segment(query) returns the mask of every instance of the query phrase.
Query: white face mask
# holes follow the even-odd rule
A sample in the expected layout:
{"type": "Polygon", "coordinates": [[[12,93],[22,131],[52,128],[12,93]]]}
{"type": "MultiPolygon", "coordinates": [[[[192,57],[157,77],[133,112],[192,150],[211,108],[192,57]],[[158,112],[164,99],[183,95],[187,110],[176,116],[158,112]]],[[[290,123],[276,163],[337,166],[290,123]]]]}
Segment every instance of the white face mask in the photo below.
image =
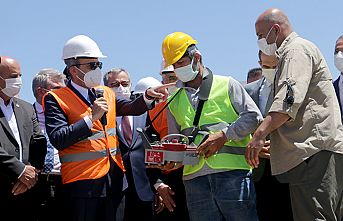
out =
{"type": "Polygon", "coordinates": [[[196,70],[193,70],[193,62],[195,61],[193,56],[193,58],[190,64],[186,66],[174,69],[174,71],[179,80],[181,80],[183,82],[187,82],[191,81],[196,77],[199,72],[199,62],[197,62],[196,70]]]}
{"type": "Polygon", "coordinates": [[[274,83],[275,73],[275,69],[268,69],[262,68],[262,74],[266,79],[269,83],[273,84],[274,83]]]}
{"type": "Polygon", "coordinates": [[[115,93],[116,97],[119,98],[129,100],[130,98],[131,93],[131,89],[130,86],[124,87],[121,85],[118,87],[113,87],[112,89],[115,93]]]}
{"type": "Polygon", "coordinates": [[[22,81],[21,77],[15,78],[3,79],[0,75],[0,79],[1,78],[5,81],[6,85],[4,89],[2,89],[2,92],[9,97],[11,97],[11,98],[19,94],[22,85],[22,81]]]}
{"type": "Polygon", "coordinates": [[[86,73],[83,72],[83,71],[76,67],[80,72],[84,74],[84,80],[81,79],[77,76],[80,80],[84,82],[87,88],[92,88],[100,85],[101,83],[102,78],[102,74],[100,68],[98,67],[94,70],[89,71],[86,73]]]}
{"type": "Polygon", "coordinates": [[[271,56],[269,55],[274,55],[277,49],[276,40],[277,42],[278,35],[276,38],[274,43],[270,44],[268,44],[266,39],[267,39],[270,33],[273,28],[272,26],[268,33],[266,37],[267,38],[262,38],[257,41],[258,46],[261,51],[265,54],[271,56]]]}
{"type": "Polygon", "coordinates": [[[342,51],[338,51],[338,52],[339,53],[335,54],[334,59],[334,63],[337,69],[342,73],[343,73],[343,53],[342,51]]]}

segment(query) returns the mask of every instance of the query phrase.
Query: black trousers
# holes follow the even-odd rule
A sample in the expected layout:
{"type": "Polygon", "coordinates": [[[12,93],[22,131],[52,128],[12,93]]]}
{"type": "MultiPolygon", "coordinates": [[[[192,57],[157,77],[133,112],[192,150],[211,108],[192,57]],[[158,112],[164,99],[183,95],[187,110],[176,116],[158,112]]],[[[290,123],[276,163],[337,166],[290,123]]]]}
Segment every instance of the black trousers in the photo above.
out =
{"type": "Polygon", "coordinates": [[[38,181],[37,186],[39,190],[38,194],[35,196],[40,198],[39,200],[39,204],[38,221],[44,221],[48,220],[51,221],[58,221],[63,220],[62,212],[55,212],[58,211],[62,211],[63,207],[62,186],[62,182],[61,175],[51,175],[41,174],[38,181]]]}
{"type": "Polygon", "coordinates": [[[0,220],[7,221],[23,221],[21,220],[30,221],[37,221],[39,213],[41,212],[39,208],[39,199],[37,196],[38,188],[37,190],[36,186],[29,190],[24,193],[15,196],[10,193],[11,190],[7,193],[0,194],[0,220]]]}
{"type": "Polygon", "coordinates": [[[153,209],[154,209],[153,205],[153,201],[142,201],[139,197],[136,190],[134,180],[133,178],[131,165],[128,161],[126,164],[124,160],[126,171],[126,177],[128,184],[128,188],[124,191],[125,197],[124,219],[124,221],[131,221],[135,220],[139,217],[140,220],[152,220],[153,216],[153,209]]]}
{"type": "Polygon", "coordinates": [[[264,173],[261,179],[257,182],[255,182],[256,200],[256,204],[258,216],[260,221],[292,221],[293,219],[289,189],[289,185],[286,183],[280,183],[275,177],[271,175],[270,161],[266,160],[265,168],[264,173]]]}
{"type": "Polygon", "coordinates": [[[64,220],[73,221],[114,221],[116,216],[116,211],[122,197],[123,172],[115,162],[111,160],[111,167],[108,174],[98,179],[78,181],[63,185],[63,190],[64,220]]]}

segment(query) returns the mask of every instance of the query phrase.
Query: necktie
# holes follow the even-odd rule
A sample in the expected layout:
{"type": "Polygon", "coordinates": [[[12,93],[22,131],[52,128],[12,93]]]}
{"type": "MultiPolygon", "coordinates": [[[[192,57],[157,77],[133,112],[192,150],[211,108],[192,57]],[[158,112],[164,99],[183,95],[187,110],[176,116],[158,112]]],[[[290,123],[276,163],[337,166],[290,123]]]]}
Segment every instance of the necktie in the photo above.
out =
{"type": "Polygon", "coordinates": [[[122,132],[126,141],[129,145],[131,145],[132,139],[132,132],[129,120],[129,117],[128,116],[124,116],[123,115],[121,124],[122,132]]]}
{"type": "Polygon", "coordinates": [[[88,94],[89,98],[91,104],[93,104],[96,99],[96,97],[94,93],[90,90],[88,90],[88,94]]]}
{"type": "Polygon", "coordinates": [[[50,142],[48,137],[46,133],[45,135],[47,142],[47,153],[45,157],[44,168],[43,166],[43,171],[47,173],[51,172],[52,168],[53,170],[54,164],[54,149],[51,143],[50,142]]]}

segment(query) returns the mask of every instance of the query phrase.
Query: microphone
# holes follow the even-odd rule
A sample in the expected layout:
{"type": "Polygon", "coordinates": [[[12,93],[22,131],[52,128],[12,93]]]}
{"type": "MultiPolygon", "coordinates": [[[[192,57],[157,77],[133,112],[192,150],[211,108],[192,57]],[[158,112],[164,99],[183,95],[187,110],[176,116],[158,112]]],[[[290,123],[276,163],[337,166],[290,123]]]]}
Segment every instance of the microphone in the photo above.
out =
{"type": "MultiPolygon", "coordinates": [[[[102,88],[96,88],[95,91],[96,98],[100,98],[103,97],[104,91],[104,89],[102,88]]],[[[107,125],[107,121],[106,114],[105,112],[104,114],[100,119],[100,121],[103,126],[107,125]]]]}

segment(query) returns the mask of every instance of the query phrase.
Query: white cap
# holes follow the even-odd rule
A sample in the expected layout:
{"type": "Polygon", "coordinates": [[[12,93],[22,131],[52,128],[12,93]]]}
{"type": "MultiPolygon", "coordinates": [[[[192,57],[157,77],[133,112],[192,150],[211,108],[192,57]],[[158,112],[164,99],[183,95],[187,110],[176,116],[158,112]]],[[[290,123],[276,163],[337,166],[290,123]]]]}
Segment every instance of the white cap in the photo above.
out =
{"type": "Polygon", "coordinates": [[[63,49],[63,54],[62,59],[65,60],[63,59],[82,57],[103,58],[105,57],[100,50],[96,42],[92,39],[87,36],[83,35],[77,35],[66,42],[63,49]]]}
{"type": "Polygon", "coordinates": [[[145,77],[147,78],[143,78],[138,81],[135,87],[133,94],[144,93],[148,88],[152,87],[161,86],[162,84],[161,82],[156,79],[152,77],[145,77]]]}
{"type": "Polygon", "coordinates": [[[170,66],[165,67],[166,64],[164,60],[163,60],[161,64],[160,74],[162,75],[163,72],[173,72],[174,70],[174,69],[173,65],[168,65],[170,66]]]}

